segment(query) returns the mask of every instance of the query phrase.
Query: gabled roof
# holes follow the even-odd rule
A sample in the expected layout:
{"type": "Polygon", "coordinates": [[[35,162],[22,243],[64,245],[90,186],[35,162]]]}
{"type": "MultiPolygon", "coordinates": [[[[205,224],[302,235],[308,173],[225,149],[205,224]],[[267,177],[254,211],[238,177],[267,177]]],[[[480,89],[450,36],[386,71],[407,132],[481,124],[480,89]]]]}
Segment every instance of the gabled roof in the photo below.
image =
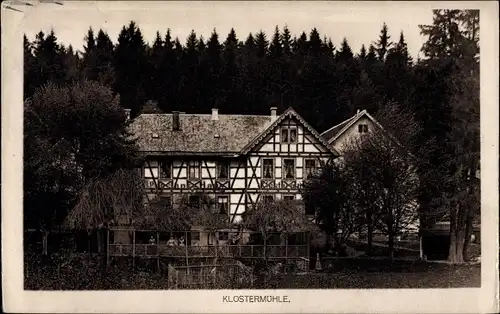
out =
{"type": "Polygon", "coordinates": [[[323,137],[302,118],[293,108],[289,107],[270,125],[264,130],[261,133],[245,146],[241,152],[241,154],[247,154],[250,150],[256,146],[271,132],[281,123],[287,118],[291,118],[294,117],[298,121],[326,147],[330,150],[330,152],[337,156],[341,155],[334,149],[334,148],[325,141],[323,137]]]}
{"type": "Polygon", "coordinates": [[[328,140],[333,137],[339,132],[343,129],[343,127],[353,119],[356,117],[354,116],[334,126],[326,131],[324,131],[321,135],[324,139],[328,140]]]}
{"type": "Polygon", "coordinates": [[[352,117],[324,132],[321,135],[328,143],[330,145],[344,133],[353,125],[363,117],[367,117],[369,119],[385,134],[393,141],[399,146],[403,146],[396,137],[395,137],[388,131],[372,116],[365,110],[361,110],[363,111],[357,113],[352,117]]]}
{"type": "Polygon", "coordinates": [[[255,134],[259,134],[268,128],[272,123],[272,116],[244,115],[218,115],[218,120],[212,121],[212,114],[189,114],[179,113],[180,130],[172,131],[173,114],[142,114],[136,117],[130,124],[130,130],[136,139],[140,151],[152,154],[187,155],[223,155],[232,156],[239,153],[245,146],[255,138],[255,134]]]}
{"type": "Polygon", "coordinates": [[[330,144],[331,144],[349,129],[353,125],[362,118],[365,117],[369,119],[379,128],[384,131],[392,137],[390,138],[395,139],[389,132],[387,132],[384,128],[378,121],[365,110],[361,110],[363,111],[357,113],[352,117],[324,132],[320,135],[330,144]]]}
{"type": "Polygon", "coordinates": [[[327,148],[335,155],[339,155],[337,151],[327,143],[323,137],[316,131],[292,108],[289,108],[278,117],[255,115],[228,115],[218,114],[218,120],[212,120],[212,114],[189,114],[179,113],[180,130],[172,131],[173,114],[142,114],[138,116],[131,122],[129,129],[135,139],[140,151],[149,155],[208,155],[233,156],[247,153],[258,144],[277,126],[287,117],[294,117],[327,148]]]}

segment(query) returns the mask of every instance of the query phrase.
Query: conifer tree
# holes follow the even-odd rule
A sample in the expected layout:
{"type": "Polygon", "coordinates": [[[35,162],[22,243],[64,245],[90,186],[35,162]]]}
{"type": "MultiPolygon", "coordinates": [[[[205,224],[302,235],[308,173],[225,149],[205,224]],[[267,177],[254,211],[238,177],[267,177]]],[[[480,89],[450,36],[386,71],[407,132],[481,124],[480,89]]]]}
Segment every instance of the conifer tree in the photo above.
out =
{"type": "Polygon", "coordinates": [[[378,41],[375,44],[375,46],[378,58],[381,61],[385,61],[386,55],[389,50],[390,49],[392,44],[390,41],[390,37],[388,33],[388,28],[385,22],[383,24],[379,37],[378,41]]]}
{"type": "Polygon", "coordinates": [[[281,41],[283,49],[283,54],[286,56],[290,56],[292,52],[292,46],[293,42],[291,36],[291,34],[286,24],[283,29],[283,32],[281,36],[281,41]]]}
{"type": "Polygon", "coordinates": [[[84,39],[85,40],[83,57],[82,64],[82,72],[85,79],[90,80],[97,81],[98,75],[98,71],[96,45],[96,41],[92,27],[90,27],[84,39]]]}
{"type": "Polygon", "coordinates": [[[372,63],[377,59],[376,51],[375,47],[371,44],[370,43],[369,50],[367,56],[367,60],[372,63]]]}
{"type": "Polygon", "coordinates": [[[361,48],[359,55],[358,53],[358,58],[362,60],[365,60],[367,57],[367,53],[364,43],[361,48]]]}
{"type": "Polygon", "coordinates": [[[216,30],[214,29],[211,35],[207,44],[206,55],[207,59],[208,75],[208,82],[206,82],[205,87],[208,91],[207,102],[210,106],[212,108],[218,107],[222,96],[220,92],[221,88],[221,84],[220,80],[222,71],[222,46],[219,41],[219,36],[216,30]]]}
{"type": "Polygon", "coordinates": [[[98,33],[96,41],[96,61],[98,77],[99,82],[104,85],[109,87],[113,86],[115,81],[114,60],[114,45],[108,35],[101,29],[98,33]]]}
{"type": "Polygon", "coordinates": [[[283,51],[281,36],[278,26],[276,26],[275,29],[269,48],[269,54],[270,58],[274,61],[278,60],[281,58],[283,51]]]}
{"type": "Polygon", "coordinates": [[[63,84],[65,79],[64,64],[64,49],[58,44],[56,35],[52,29],[51,31],[46,37],[43,32],[39,32],[36,37],[34,48],[34,52],[35,62],[39,70],[36,76],[36,85],[39,86],[52,82],[56,84],[63,84]]]}
{"type": "Polygon", "coordinates": [[[202,35],[201,34],[198,40],[197,49],[197,50],[199,54],[200,58],[202,58],[203,53],[206,48],[206,43],[205,45],[204,39],[202,35]]]}
{"type": "Polygon", "coordinates": [[[132,115],[137,114],[141,109],[146,99],[144,88],[147,64],[146,53],[146,46],[141,31],[132,20],[127,27],[123,27],[119,35],[115,53],[115,64],[116,78],[114,91],[120,94],[120,102],[123,107],[132,109],[132,115]]]}
{"type": "Polygon", "coordinates": [[[320,54],[322,50],[322,43],[318,30],[315,28],[313,28],[310,33],[308,45],[309,47],[309,51],[311,55],[316,56],[320,55],[320,54]]]}
{"type": "Polygon", "coordinates": [[[38,84],[36,80],[37,71],[35,58],[33,54],[33,45],[24,34],[23,40],[24,56],[24,97],[25,99],[31,96],[35,90],[38,84]]]}
{"type": "Polygon", "coordinates": [[[409,54],[407,45],[405,41],[403,32],[401,32],[399,40],[397,44],[392,47],[389,51],[387,55],[387,63],[401,67],[407,67],[411,66],[412,62],[412,58],[409,54]]]}
{"type": "Polygon", "coordinates": [[[263,58],[267,56],[268,54],[268,50],[269,42],[268,42],[266,34],[261,30],[256,34],[255,38],[256,50],[258,59],[259,58],[263,58]]]}
{"type": "Polygon", "coordinates": [[[340,50],[337,53],[336,57],[339,62],[348,62],[352,60],[353,58],[353,54],[352,50],[349,45],[346,38],[344,37],[343,41],[342,41],[340,50]]]}
{"type": "Polygon", "coordinates": [[[430,165],[423,173],[421,202],[439,213],[443,208],[448,211],[447,217],[450,221],[450,243],[448,259],[455,263],[460,263],[467,259],[468,247],[473,221],[479,214],[479,178],[478,174],[479,164],[479,77],[477,61],[480,49],[472,47],[479,42],[469,36],[480,29],[474,22],[477,13],[473,10],[434,10],[432,25],[421,25],[421,34],[428,37],[422,48],[426,58],[422,63],[422,71],[426,75],[422,81],[423,89],[432,91],[436,94],[424,94],[418,90],[415,94],[420,96],[420,106],[415,109],[424,126],[423,138],[433,137],[431,130],[440,137],[435,137],[436,144],[426,157],[430,165]],[[430,180],[425,180],[430,176],[439,178],[440,186],[430,180]],[[466,24],[463,19],[464,16],[474,17],[466,24]],[[429,189],[433,192],[426,195],[424,191],[429,189]]]}

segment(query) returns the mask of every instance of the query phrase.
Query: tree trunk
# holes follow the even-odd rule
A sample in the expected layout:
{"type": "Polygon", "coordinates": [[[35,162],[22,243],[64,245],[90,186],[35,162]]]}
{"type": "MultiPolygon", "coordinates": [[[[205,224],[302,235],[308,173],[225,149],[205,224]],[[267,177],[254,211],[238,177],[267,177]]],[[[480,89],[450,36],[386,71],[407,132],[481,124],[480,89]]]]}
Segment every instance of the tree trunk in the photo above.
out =
{"type": "Polygon", "coordinates": [[[42,231],[42,255],[48,255],[48,239],[49,231],[43,230],[42,231]]]}
{"type": "Polygon", "coordinates": [[[465,230],[454,230],[450,232],[450,247],[449,252],[448,261],[452,263],[463,263],[464,261],[464,257],[463,253],[465,242],[465,230]]]}
{"type": "Polygon", "coordinates": [[[87,234],[87,242],[88,256],[88,260],[90,264],[91,261],[91,231],[88,231],[87,234]]]}
{"type": "Polygon", "coordinates": [[[463,255],[465,243],[466,231],[465,224],[462,218],[464,217],[460,211],[460,205],[456,204],[452,209],[450,213],[450,244],[448,260],[449,262],[458,264],[464,262],[464,255],[463,255]]]}
{"type": "Polygon", "coordinates": [[[388,234],[388,245],[389,255],[389,259],[392,263],[394,256],[394,232],[390,231],[388,234]]]}
{"type": "Polygon", "coordinates": [[[102,229],[98,228],[100,229],[97,229],[97,249],[99,254],[103,251],[102,248],[102,229]]]}
{"type": "Polygon", "coordinates": [[[470,260],[469,251],[470,242],[473,231],[473,219],[471,218],[467,218],[465,233],[465,237],[462,252],[463,257],[464,261],[468,261],[470,260]]]}
{"type": "Polygon", "coordinates": [[[372,254],[373,238],[373,225],[370,217],[367,224],[367,255],[371,255],[372,254]]]}

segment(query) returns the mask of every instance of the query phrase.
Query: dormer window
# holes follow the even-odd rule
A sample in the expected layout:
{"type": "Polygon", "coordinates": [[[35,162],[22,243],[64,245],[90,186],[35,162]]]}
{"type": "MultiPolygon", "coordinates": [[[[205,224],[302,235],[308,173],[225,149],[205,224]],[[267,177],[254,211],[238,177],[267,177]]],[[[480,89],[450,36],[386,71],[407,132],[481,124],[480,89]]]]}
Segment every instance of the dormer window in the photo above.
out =
{"type": "Polygon", "coordinates": [[[287,144],[296,143],[297,141],[297,129],[294,127],[283,127],[281,130],[281,142],[284,143],[289,143],[287,144]]]}
{"type": "Polygon", "coordinates": [[[368,125],[366,124],[359,124],[358,127],[358,132],[361,133],[368,133],[368,125]]]}

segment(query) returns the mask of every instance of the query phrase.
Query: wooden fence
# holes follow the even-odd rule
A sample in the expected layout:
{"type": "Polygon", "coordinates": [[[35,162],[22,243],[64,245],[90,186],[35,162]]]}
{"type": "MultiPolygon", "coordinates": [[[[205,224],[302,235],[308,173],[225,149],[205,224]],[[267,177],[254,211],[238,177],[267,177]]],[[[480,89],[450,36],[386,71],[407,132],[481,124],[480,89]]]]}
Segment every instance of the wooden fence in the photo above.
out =
{"type": "Polygon", "coordinates": [[[214,245],[198,246],[169,246],[165,244],[108,244],[108,255],[114,256],[150,257],[155,258],[159,256],[164,257],[177,257],[181,258],[186,257],[221,257],[225,256],[245,258],[262,258],[266,257],[271,259],[276,258],[282,259],[304,257],[309,257],[309,247],[307,244],[303,245],[222,245],[218,246],[214,245]]]}
{"type": "Polygon", "coordinates": [[[254,276],[251,268],[242,264],[241,262],[236,261],[231,264],[204,265],[176,266],[168,265],[168,280],[170,289],[224,289],[247,288],[252,287],[254,280],[254,276]]]}

